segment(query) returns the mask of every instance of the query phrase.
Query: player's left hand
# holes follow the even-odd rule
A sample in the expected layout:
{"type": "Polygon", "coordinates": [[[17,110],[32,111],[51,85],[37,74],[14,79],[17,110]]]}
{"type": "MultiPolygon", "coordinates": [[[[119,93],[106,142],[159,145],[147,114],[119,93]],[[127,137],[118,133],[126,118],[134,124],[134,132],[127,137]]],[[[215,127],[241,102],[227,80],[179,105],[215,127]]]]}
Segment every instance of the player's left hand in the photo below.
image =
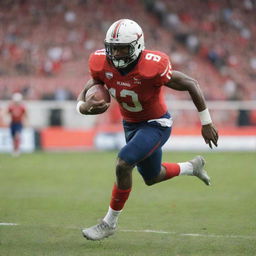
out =
{"type": "Polygon", "coordinates": [[[218,132],[215,126],[211,123],[212,124],[203,125],[202,128],[201,132],[204,139],[207,145],[208,143],[209,145],[209,147],[212,148],[212,142],[217,148],[218,144],[217,146],[218,139],[219,135],[218,137],[218,132]]]}

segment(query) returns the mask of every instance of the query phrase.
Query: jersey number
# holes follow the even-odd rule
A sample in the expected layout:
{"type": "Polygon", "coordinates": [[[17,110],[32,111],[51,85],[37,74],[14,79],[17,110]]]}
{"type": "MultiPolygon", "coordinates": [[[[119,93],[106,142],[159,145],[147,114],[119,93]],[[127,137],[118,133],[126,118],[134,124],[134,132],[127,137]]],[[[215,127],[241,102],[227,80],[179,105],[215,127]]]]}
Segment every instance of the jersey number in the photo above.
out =
{"type": "MultiPolygon", "coordinates": [[[[122,98],[131,97],[132,102],[134,106],[130,106],[126,103],[125,102],[121,102],[121,104],[123,107],[125,109],[131,112],[138,112],[142,110],[143,110],[141,103],[139,101],[138,94],[136,92],[129,90],[124,89],[120,91],[120,97],[122,98]]],[[[110,88],[109,91],[111,95],[115,98],[116,98],[116,89],[112,88],[110,88]]]]}
{"type": "Polygon", "coordinates": [[[161,60],[161,56],[155,54],[149,53],[148,52],[145,56],[145,59],[148,60],[152,60],[158,62],[161,60]]]}

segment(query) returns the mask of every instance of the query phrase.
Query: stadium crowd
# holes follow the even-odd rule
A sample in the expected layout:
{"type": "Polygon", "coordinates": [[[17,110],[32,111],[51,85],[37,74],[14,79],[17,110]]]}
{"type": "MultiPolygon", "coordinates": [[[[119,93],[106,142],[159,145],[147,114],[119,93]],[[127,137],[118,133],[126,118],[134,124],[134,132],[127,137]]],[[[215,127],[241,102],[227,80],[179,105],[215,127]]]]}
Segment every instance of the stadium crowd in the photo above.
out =
{"type": "MultiPolygon", "coordinates": [[[[187,1],[174,1],[163,0],[161,1],[155,1],[152,5],[148,5],[148,9],[158,16],[162,24],[174,37],[177,41],[186,47],[188,53],[198,56],[201,59],[212,64],[223,82],[219,84],[221,90],[225,99],[235,100],[238,99],[256,99],[255,86],[254,81],[256,77],[256,48],[255,44],[256,36],[256,17],[255,15],[256,5],[255,1],[248,0],[236,1],[217,1],[207,0],[203,1],[195,0],[189,1],[189,7],[187,1]]],[[[186,64],[186,60],[180,58],[181,68],[186,64]]],[[[211,89],[216,88],[216,85],[212,85],[211,89]]],[[[201,71],[205,69],[200,67],[201,71]]]]}
{"type": "MultiPolygon", "coordinates": [[[[133,0],[114,1],[110,0],[99,1],[85,0],[65,1],[38,1],[30,0],[10,1],[1,1],[0,19],[2,24],[0,32],[1,41],[0,46],[0,76],[62,77],[64,79],[68,76],[80,77],[86,75],[88,55],[94,50],[102,47],[106,29],[112,21],[124,17],[130,17],[143,25],[145,35],[148,48],[163,50],[170,55],[174,66],[195,77],[205,86],[207,99],[234,99],[241,98],[252,99],[256,98],[253,81],[256,76],[256,49],[255,45],[256,33],[255,2],[250,0],[236,1],[229,1],[191,0],[188,7],[185,1],[173,1],[161,0],[140,2],[133,0]]],[[[1,83],[1,99],[9,90],[1,83]]],[[[26,85],[23,89],[26,93],[30,86],[26,85]]],[[[73,90],[66,84],[66,90],[73,90]]],[[[44,97],[41,95],[36,93],[36,97],[44,97]]],[[[62,97],[70,98],[70,94],[62,97]]]]}
{"type": "MultiPolygon", "coordinates": [[[[151,49],[164,51],[170,56],[174,69],[180,70],[197,79],[200,83],[208,100],[256,100],[255,82],[256,72],[256,18],[255,13],[256,5],[254,0],[193,0],[189,1],[147,0],[142,1],[130,0],[115,1],[111,0],[72,0],[46,1],[26,0],[5,0],[0,2],[0,65],[0,99],[9,99],[14,91],[19,91],[23,93],[25,99],[53,99],[57,100],[74,99],[82,87],[88,75],[87,62],[89,54],[95,50],[102,48],[106,30],[113,21],[122,18],[130,18],[142,25],[145,35],[146,47],[151,49]]],[[[179,99],[189,99],[186,94],[172,92],[172,98],[179,99]]]]}

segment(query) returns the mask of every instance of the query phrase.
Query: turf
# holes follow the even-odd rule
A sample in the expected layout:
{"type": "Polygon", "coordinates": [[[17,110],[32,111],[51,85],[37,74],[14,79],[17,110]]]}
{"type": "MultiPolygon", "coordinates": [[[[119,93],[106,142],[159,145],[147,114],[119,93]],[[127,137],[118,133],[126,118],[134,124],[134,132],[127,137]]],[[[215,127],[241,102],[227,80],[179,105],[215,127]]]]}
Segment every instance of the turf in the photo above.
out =
{"type": "MultiPolygon", "coordinates": [[[[17,223],[17,226],[0,226],[0,256],[44,255],[69,256],[83,255],[90,256],[140,256],[144,255],[175,256],[210,256],[214,255],[233,256],[256,256],[256,184],[255,153],[202,153],[207,161],[207,169],[212,179],[212,186],[208,187],[194,177],[178,177],[166,182],[149,187],[145,185],[136,170],[134,170],[134,184],[132,193],[120,218],[118,231],[114,236],[99,242],[86,241],[81,235],[80,229],[95,224],[99,218],[103,217],[108,207],[112,185],[114,180],[114,171],[116,152],[54,153],[47,153],[40,152],[15,158],[5,154],[0,155],[0,223],[17,223]]],[[[178,162],[191,159],[194,153],[164,153],[164,160],[178,162]]]]}

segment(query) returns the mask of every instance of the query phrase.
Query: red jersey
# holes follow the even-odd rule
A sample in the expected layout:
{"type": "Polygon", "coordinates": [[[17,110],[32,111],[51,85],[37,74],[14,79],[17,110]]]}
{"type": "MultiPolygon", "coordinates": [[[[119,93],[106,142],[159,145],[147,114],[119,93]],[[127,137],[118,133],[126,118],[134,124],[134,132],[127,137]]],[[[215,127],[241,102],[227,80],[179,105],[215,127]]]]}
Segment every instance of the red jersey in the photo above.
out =
{"type": "Polygon", "coordinates": [[[25,113],[26,113],[25,106],[21,104],[17,104],[13,103],[9,106],[8,111],[11,117],[11,121],[15,123],[21,123],[23,120],[25,113]]]}
{"type": "Polygon", "coordinates": [[[152,51],[146,50],[142,51],[141,55],[138,62],[131,72],[125,75],[123,75],[107,61],[104,49],[97,51],[90,56],[89,63],[89,67],[91,74],[94,79],[102,81],[107,87],[111,95],[116,99],[119,104],[120,110],[125,121],[132,122],[139,122],[159,118],[167,112],[167,107],[164,101],[164,96],[162,90],[162,86],[171,79],[171,66],[169,58],[166,54],[158,51],[152,51]]]}

